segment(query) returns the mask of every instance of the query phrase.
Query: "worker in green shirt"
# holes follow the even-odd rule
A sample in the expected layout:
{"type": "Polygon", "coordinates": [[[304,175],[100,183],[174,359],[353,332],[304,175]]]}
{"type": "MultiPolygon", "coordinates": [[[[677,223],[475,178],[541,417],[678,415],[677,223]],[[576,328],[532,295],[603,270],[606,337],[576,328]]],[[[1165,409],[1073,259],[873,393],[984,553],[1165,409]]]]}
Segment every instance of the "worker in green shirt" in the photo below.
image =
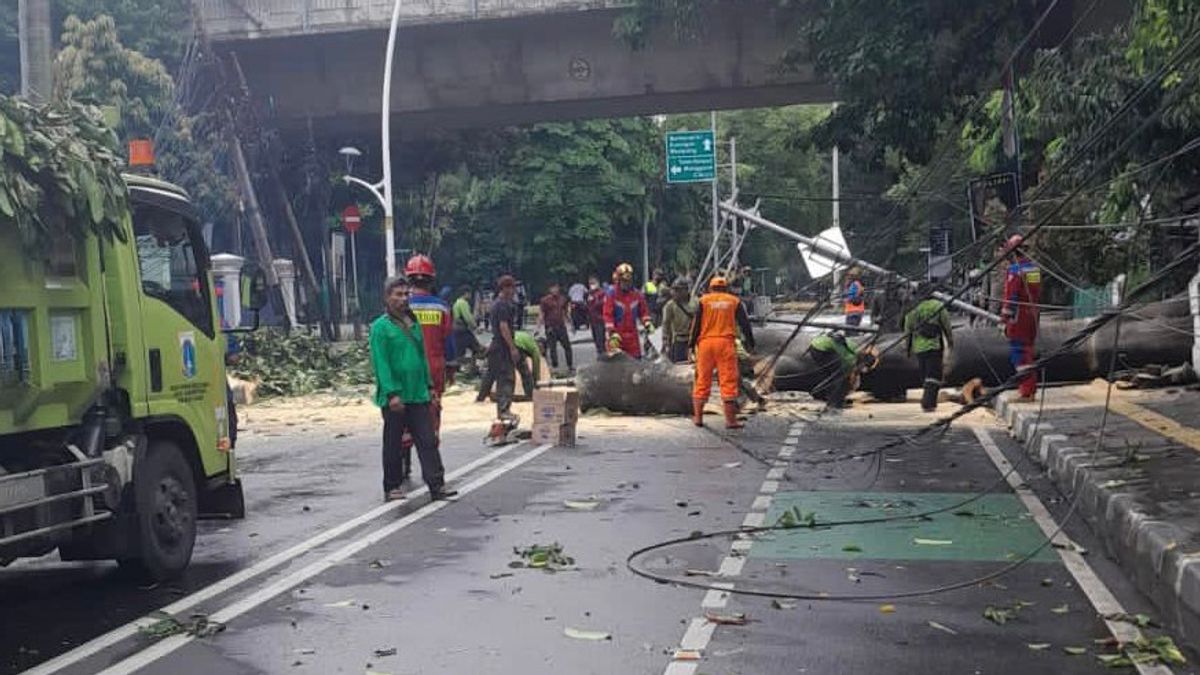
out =
{"type": "MultiPolygon", "coordinates": [[[[518,352],[519,359],[515,365],[515,370],[520,374],[524,388],[525,399],[531,400],[540,368],[541,352],[537,341],[531,333],[517,330],[513,332],[513,342],[518,352]],[[532,370],[530,365],[532,361],[532,370]]],[[[492,390],[495,380],[489,368],[482,379],[476,400],[477,404],[484,402],[492,390]]]]}
{"type": "Polygon", "coordinates": [[[926,281],[918,287],[917,298],[925,298],[905,315],[903,326],[909,357],[916,353],[923,383],[922,410],[930,413],[936,410],[938,393],[942,383],[943,359],[944,347],[953,347],[952,329],[948,311],[942,301],[932,297],[933,286],[926,281]]]}
{"type": "Polygon", "coordinates": [[[388,278],[384,286],[386,312],[371,324],[369,335],[371,358],[376,381],[375,403],[381,410],[384,421],[382,455],[383,465],[383,485],[386,501],[402,500],[406,497],[400,486],[404,479],[402,452],[402,439],[406,431],[410,434],[416,447],[423,477],[433,500],[447,499],[458,493],[445,486],[444,470],[434,426],[433,406],[440,405],[433,388],[423,342],[423,332],[417,318],[409,306],[410,284],[404,276],[388,278]]]}
{"type": "Polygon", "coordinates": [[[478,326],[471,307],[472,289],[468,286],[461,286],[458,296],[452,307],[452,315],[454,342],[459,352],[452,357],[461,363],[461,359],[469,349],[473,358],[478,358],[483,355],[484,351],[476,336],[478,326]]]}
{"type": "Polygon", "coordinates": [[[688,345],[692,320],[696,312],[696,305],[690,294],[691,281],[684,277],[678,277],[672,285],[672,298],[664,305],[662,317],[662,348],[672,363],[686,363],[688,359],[688,345]]]}
{"type": "Polygon", "coordinates": [[[809,352],[818,367],[819,384],[810,393],[817,399],[825,398],[827,410],[834,412],[841,410],[845,404],[846,396],[850,388],[851,380],[859,361],[857,350],[839,331],[819,335],[811,340],[809,352]]]}

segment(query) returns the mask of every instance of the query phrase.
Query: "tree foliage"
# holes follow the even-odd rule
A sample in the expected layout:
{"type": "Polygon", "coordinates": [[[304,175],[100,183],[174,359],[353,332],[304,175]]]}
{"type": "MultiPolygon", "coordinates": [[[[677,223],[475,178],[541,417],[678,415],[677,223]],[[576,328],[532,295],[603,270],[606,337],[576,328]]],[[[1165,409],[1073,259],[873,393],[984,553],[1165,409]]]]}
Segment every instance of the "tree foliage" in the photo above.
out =
{"type": "Polygon", "coordinates": [[[82,238],[88,235],[123,238],[129,227],[130,215],[126,198],[126,189],[119,173],[120,162],[113,133],[104,125],[96,108],[66,103],[37,107],[18,99],[0,95],[0,226],[15,227],[30,255],[45,256],[52,239],[66,235],[82,238]]]}

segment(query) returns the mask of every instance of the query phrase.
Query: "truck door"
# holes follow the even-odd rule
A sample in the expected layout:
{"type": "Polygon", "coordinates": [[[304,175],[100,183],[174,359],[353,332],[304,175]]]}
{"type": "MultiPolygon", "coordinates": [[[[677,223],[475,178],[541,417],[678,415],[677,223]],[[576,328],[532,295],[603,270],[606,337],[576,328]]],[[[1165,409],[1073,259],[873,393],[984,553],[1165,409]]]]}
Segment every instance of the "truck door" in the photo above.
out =
{"type": "Polygon", "coordinates": [[[225,338],[217,329],[207,250],[188,202],[173,195],[156,195],[154,200],[145,199],[140,190],[130,190],[133,197],[133,220],[143,299],[142,323],[146,349],[148,407],[152,417],[177,419],[186,423],[195,437],[205,475],[211,476],[230,467],[232,459],[228,454],[228,429],[224,370],[225,338]]]}

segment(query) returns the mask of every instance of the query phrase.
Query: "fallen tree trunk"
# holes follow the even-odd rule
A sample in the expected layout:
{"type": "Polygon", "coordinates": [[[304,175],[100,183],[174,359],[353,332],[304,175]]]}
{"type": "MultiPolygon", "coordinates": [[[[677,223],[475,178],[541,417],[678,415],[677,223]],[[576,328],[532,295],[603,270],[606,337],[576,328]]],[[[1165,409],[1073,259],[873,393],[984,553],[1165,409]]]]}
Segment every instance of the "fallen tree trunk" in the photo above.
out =
{"type": "MultiPolygon", "coordinates": [[[[687,414],[690,410],[693,366],[641,361],[618,355],[579,370],[578,383],[584,409],[603,408],[630,414],[687,414]]],[[[1186,301],[1170,301],[1144,307],[1119,322],[1118,367],[1126,368],[1157,364],[1178,364],[1190,361],[1192,344],[1190,316],[1186,301]]],[[[814,333],[801,333],[780,352],[793,330],[765,326],[756,331],[758,346],[754,356],[761,374],[766,390],[809,391],[826,379],[807,352],[814,333]]],[[[998,328],[989,326],[955,328],[955,349],[946,354],[943,383],[954,388],[980,377],[988,387],[1001,383],[1015,372],[1008,360],[1009,344],[998,328]]],[[[1064,382],[1088,380],[1106,375],[1113,358],[1116,321],[1047,366],[1046,382],[1064,382]]],[[[863,376],[860,389],[884,399],[902,397],[907,390],[922,385],[916,359],[908,357],[902,344],[885,354],[876,368],[863,376]]],[[[1088,320],[1042,321],[1037,350],[1043,355],[1055,350],[1088,324],[1088,320]]],[[[882,334],[876,345],[890,345],[899,334],[882,334]]]]}

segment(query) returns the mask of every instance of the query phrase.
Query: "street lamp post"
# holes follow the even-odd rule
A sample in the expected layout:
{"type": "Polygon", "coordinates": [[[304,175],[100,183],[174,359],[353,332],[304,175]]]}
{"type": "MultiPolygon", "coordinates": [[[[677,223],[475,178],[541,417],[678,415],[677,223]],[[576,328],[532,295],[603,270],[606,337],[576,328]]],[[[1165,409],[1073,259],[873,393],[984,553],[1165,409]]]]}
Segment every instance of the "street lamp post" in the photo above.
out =
{"type": "Polygon", "coordinates": [[[390,278],[396,274],[396,266],[390,134],[390,113],[392,69],[400,15],[401,0],[394,0],[389,35],[386,50],[382,92],[381,131],[382,157],[382,179],[377,183],[372,184],[348,174],[344,177],[345,183],[359,185],[374,195],[383,208],[387,274],[390,278]]]}

